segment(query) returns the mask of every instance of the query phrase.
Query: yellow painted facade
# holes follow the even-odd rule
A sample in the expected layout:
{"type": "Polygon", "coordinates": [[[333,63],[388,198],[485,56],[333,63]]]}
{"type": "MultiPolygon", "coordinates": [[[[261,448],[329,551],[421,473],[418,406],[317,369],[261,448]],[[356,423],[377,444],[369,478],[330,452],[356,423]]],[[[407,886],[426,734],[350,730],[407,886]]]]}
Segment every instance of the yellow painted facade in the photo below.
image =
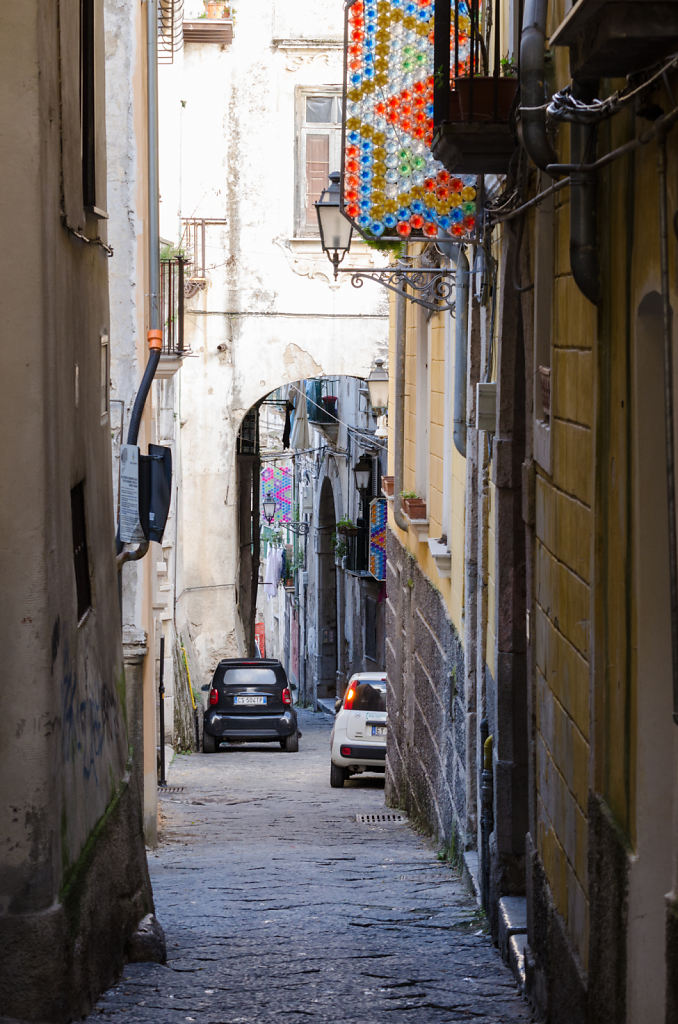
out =
{"type": "MultiPolygon", "coordinates": [[[[671,562],[667,508],[666,392],[678,393],[676,310],[678,306],[678,122],[676,65],[668,63],[665,75],[641,79],[642,101],[626,102],[598,124],[584,162],[600,161],[581,185],[569,162],[587,130],[562,118],[548,123],[560,171],[537,171],[530,152],[512,166],[489,211],[497,217],[481,248],[468,246],[469,264],[484,267],[472,281],[467,343],[466,458],[450,444],[452,391],[448,360],[455,358],[454,332],[445,331],[442,313],[430,319],[428,377],[421,372],[421,314],[408,307],[403,464],[405,491],[421,488],[424,475],[429,527],[398,528],[391,508],[389,527],[437,593],[463,647],[466,735],[455,734],[450,746],[466,769],[466,816],[457,826],[463,843],[493,865],[495,890],[486,900],[527,892],[527,939],[549,948],[534,948],[534,973],[548,989],[543,1008],[560,994],[578,992],[568,1019],[664,1023],[678,1004],[678,966],[670,956],[678,929],[678,837],[669,824],[675,815],[677,767],[669,589],[671,562]],[[475,386],[497,384],[495,430],[476,430],[475,386]],[[492,754],[492,815],[477,784],[484,751],[492,754]],[[450,577],[442,576],[427,541],[447,537],[450,577]],[[662,151],[666,159],[665,238],[662,242],[662,151]],[[665,349],[672,344],[673,376],[665,389],[665,349]],[[661,274],[662,244],[668,256],[666,281],[661,274]],[[491,841],[475,824],[491,821],[491,841]],[[655,131],[660,117],[667,119],[665,137],[655,131]]],[[[560,0],[548,5],[546,85],[547,98],[572,82],[568,46],[547,46],[572,5],[560,0]]],[[[631,88],[630,82],[600,79],[597,94],[604,98],[631,88]]],[[[399,457],[393,432],[389,440],[390,473],[399,457]]],[[[389,365],[397,364],[394,333],[389,365]]]]}

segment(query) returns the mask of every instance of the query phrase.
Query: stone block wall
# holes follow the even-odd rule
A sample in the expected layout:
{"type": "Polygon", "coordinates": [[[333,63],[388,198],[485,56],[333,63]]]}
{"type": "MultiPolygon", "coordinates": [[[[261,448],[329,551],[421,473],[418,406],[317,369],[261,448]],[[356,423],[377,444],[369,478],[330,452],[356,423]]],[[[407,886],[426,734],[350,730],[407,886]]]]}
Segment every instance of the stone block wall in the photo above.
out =
{"type": "Polygon", "coordinates": [[[466,815],[466,719],[464,703],[464,659],[461,639],[448,617],[442,596],[419,569],[416,561],[389,531],[386,624],[386,666],[389,683],[388,695],[389,729],[386,775],[386,800],[389,805],[402,807],[409,816],[445,843],[464,843],[463,826],[466,815]]]}

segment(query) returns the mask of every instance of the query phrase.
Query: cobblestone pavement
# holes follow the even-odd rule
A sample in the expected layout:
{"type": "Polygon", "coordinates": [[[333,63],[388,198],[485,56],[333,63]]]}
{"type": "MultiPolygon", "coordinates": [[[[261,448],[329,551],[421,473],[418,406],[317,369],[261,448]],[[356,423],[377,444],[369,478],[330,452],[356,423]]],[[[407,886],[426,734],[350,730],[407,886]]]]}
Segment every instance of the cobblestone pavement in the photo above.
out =
{"type": "Polygon", "coordinates": [[[167,937],[168,965],[129,964],[119,984],[106,993],[88,1019],[89,1023],[152,1024],[254,1024],[341,1021],[345,1024],[431,1024],[472,1021],[479,1024],[527,1024],[532,1016],[493,946],[474,902],[449,866],[439,861],[432,846],[404,824],[369,825],[356,821],[356,814],[384,813],[383,780],[373,776],[353,779],[338,791],[329,787],[329,716],[301,711],[301,752],[291,755],[271,746],[223,748],[218,754],[177,757],[168,776],[170,791],[162,799],[161,844],[149,859],[158,916],[167,937]]]}

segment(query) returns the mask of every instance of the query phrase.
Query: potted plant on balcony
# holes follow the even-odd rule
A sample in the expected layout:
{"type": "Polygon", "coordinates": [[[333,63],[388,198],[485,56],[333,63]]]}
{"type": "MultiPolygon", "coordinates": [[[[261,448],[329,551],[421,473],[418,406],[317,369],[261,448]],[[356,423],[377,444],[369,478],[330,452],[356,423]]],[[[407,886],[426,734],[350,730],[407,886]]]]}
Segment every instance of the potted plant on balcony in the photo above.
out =
{"type": "Polygon", "coordinates": [[[518,88],[518,81],[516,77],[484,76],[475,75],[456,78],[450,96],[450,119],[455,123],[507,123],[518,88]]]}
{"type": "Polygon", "coordinates": [[[347,554],[348,550],[348,545],[345,537],[333,532],[332,537],[332,544],[334,549],[335,561],[340,564],[342,560],[347,554]]]}
{"type": "Polygon", "coordinates": [[[381,480],[381,488],[383,495],[389,498],[393,497],[394,489],[394,477],[392,476],[382,475],[381,480]]]}
{"type": "Polygon", "coordinates": [[[361,529],[347,516],[344,516],[337,521],[336,528],[337,534],[345,536],[357,536],[361,529]]]}
{"type": "Polygon", "coordinates": [[[207,19],[225,19],[231,17],[231,3],[224,0],[205,0],[205,11],[207,19]]]}
{"type": "Polygon", "coordinates": [[[425,520],[427,511],[425,500],[420,497],[414,491],[403,491],[401,494],[403,508],[406,514],[410,519],[425,520]]]}

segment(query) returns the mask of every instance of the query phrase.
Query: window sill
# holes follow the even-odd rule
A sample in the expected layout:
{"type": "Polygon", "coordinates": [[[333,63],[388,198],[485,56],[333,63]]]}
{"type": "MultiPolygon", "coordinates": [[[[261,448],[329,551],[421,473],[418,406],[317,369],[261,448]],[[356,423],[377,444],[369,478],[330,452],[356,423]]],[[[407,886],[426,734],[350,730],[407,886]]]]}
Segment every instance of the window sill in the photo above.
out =
{"type": "Polygon", "coordinates": [[[428,540],[429,530],[429,519],[412,519],[404,513],[403,514],[407,520],[408,519],[410,529],[414,532],[418,542],[423,543],[428,540]]]}
{"type": "Polygon", "coordinates": [[[429,550],[435,562],[438,573],[440,577],[445,579],[451,577],[451,553],[447,546],[439,540],[430,538],[428,541],[429,550]]]}

